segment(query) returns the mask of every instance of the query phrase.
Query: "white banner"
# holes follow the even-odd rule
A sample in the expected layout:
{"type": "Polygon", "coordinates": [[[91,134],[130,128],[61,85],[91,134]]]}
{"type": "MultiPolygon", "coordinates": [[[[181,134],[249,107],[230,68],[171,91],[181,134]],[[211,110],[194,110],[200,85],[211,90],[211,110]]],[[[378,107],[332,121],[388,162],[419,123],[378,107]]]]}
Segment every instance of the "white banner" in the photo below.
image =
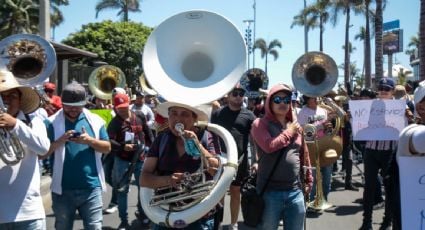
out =
{"type": "Polygon", "coordinates": [[[403,128],[407,126],[407,120],[405,116],[406,104],[405,100],[380,100],[378,99],[374,100],[349,100],[349,108],[352,119],[352,123],[353,140],[399,140],[399,134],[403,128]]]}
{"type": "Polygon", "coordinates": [[[398,157],[399,172],[400,182],[401,210],[402,222],[402,229],[425,230],[425,161],[425,157],[398,157]]]}

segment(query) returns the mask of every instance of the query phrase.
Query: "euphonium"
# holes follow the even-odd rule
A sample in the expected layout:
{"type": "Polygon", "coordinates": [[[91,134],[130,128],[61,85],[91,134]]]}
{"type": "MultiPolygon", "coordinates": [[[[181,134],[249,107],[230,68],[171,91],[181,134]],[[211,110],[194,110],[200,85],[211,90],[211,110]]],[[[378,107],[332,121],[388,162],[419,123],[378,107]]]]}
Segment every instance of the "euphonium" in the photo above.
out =
{"type": "MultiPolygon", "coordinates": [[[[0,128],[0,140],[1,138],[0,145],[0,157],[5,164],[10,165],[15,165],[21,161],[25,156],[25,151],[19,139],[16,135],[15,133],[10,132],[4,128],[0,128]]],[[[0,114],[2,113],[6,113],[7,109],[4,104],[2,99],[0,95],[0,114]]]]}

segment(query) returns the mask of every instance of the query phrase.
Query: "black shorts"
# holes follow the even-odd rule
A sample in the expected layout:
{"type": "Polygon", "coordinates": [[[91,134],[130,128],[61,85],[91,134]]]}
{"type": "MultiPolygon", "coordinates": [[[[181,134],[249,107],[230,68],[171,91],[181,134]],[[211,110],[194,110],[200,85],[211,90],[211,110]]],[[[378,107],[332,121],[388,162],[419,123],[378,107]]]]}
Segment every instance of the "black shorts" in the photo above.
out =
{"type": "Polygon", "coordinates": [[[236,186],[241,186],[241,184],[244,178],[248,176],[249,174],[248,158],[245,153],[241,163],[239,164],[236,176],[234,180],[232,181],[231,185],[236,186]]]}

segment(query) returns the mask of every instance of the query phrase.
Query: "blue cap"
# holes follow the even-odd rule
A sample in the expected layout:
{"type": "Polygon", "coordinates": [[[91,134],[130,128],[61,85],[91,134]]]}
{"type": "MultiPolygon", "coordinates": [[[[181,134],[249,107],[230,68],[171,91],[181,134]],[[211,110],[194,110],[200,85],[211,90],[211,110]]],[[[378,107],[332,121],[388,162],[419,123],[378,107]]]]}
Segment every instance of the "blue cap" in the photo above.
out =
{"type": "Polygon", "coordinates": [[[390,78],[383,78],[379,81],[378,86],[379,87],[390,87],[390,88],[394,89],[394,80],[390,78]]]}

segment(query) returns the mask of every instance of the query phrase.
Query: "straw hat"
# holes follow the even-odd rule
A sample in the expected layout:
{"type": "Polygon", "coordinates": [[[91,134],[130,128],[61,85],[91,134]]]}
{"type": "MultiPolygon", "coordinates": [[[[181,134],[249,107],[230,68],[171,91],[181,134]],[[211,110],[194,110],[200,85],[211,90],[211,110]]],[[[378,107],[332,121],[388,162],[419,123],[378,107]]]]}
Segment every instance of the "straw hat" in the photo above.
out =
{"type": "Polygon", "coordinates": [[[184,104],[175,102],[166,102],[159,104],[157,107],[157,112],[162,116],[166,118],[170,117],[168,115],[169,108],[174,107],[181,107],[189,110],[193,112],[197,115],[197,120],[199,121],[203,121],[207,122],[208,120],[208,116],[205,112],[200,109],[184,104]]]}
{"type": "Polygon", "coordinates": [[[8,91],[9,90],[13,89],[17,89],[21,92],[20,105],[20,110],[21,110],[26,114],[30,113],[36,110],[40,105],[40,98],[36,91],[34,90],[30,87],[22,85],[20,85],[11,72],[10,72],[6,70],[0,70],[0,92],[8,91]]]}

